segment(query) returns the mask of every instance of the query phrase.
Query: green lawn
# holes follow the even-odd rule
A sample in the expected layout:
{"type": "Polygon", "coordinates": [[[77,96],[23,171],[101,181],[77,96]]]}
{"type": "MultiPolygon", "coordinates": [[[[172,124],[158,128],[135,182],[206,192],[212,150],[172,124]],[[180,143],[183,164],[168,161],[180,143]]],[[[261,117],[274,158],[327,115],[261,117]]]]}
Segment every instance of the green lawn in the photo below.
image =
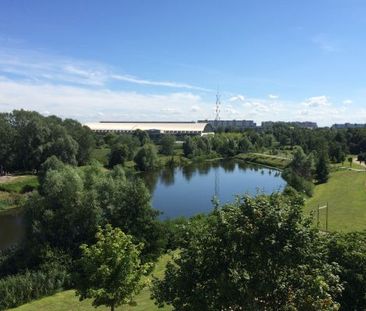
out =
{"type": "MultiPolygon", "coordinates": [[[[43,298],[10,310],[23,311],[44,311],[48,310],[57,311],[79,311],[94,310],[101,311],[110,310],[109,308],[103,307],[94,308],[91,304],[91,300],[85,300],[80,303],[73,290],[67,290],[48,297],[43,298]]],[[[126,305],[116,308],[117,311],[156,311],[160,310],[165,311],[169,311],[173,309],[167,306],[161,309],[158,308],[150,298],[150,290],[147,286],[136,298],[137,306],[130,306],[126,305]]],[[[166,264],[171,257],[171,255],[163,255],[157,263],[153,272],[156,277],[161,277],[163,276],[166,264]]]]}
{"type": "Polygon", "coordinates": [[[33,189],[37,188],[39,184],[37,176],[31,175],[25,175],[21,176],[17,176],[13,178],[9,181],[0,183],[0,191],[19,193],[27,192],[27,190],[33,189]]]}
{"type": "MultiPolygon", "coordinates": [[[[319,205],[322,206],[328,202],[329,206],[329,231],[342,231],[346,232],[366,229],[366,172],[361,172],[345,170],[339,170],[332,173],[330,178],[327,183],[316,186],[313,197],[307,200],[305,209],[308,213],[319,205]]],[[[323,209],[320,214],[321,228],[324,228],[325,222],[325,210],[323,209]]]]}
{"type": "Polygon", "coordinates": [[[267,166],[275,167],[281,169],[285,168],[290,162],[292,160],[289,158],[276,155],[271,155],[256,153],[243,153],[236,156],[234,157],[245,161],[259,164],[267,166]]]}

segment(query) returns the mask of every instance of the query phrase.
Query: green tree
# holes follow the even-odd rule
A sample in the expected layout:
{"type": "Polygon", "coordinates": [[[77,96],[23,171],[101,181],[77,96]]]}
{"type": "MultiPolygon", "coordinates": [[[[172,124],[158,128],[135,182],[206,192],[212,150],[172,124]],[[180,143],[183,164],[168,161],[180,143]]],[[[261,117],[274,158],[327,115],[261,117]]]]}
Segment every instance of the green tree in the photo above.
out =
{"type": "Polygon", "coordinates": [[[144,171],[150,170],[155,168],[158,167],[159,163],[156,146],[152,144],[146,144],[140,148],[135,157],[134,160],[136,163],[139,170],[144,171]]]}
{"type": "Polygon", "coordinates": [[[206,219],[198,223],[187,232],[188,240],[173,263],[167,264],[164,280],[154,280],[153,296],[159,305],[170,304],[177,310],[336,310],[339,306],[334,298],[343,290],[337,274],[337,266],[328,262],[321,235],[311,227],[311,219],[304,219],[302,209],[303,202],[301,198],[276,194],[269,196],[261,195],[255,198],[246,196],[231,204],[218,208],[206,219]]]}
{"type": "Polygon", "coordinates": [[[184,141],[183,144],[183,148],[184,156],[187,157],[193,157],[196,155],[197,151],[197,145],[195,141],[194,141],[192,137],[188,136],[187,136],[184,141]]]}
{"type": "Polygon", "coordinates": [[[80,247],[82,254],[81,258],[78,262],[78,273],[75,279],[76,295],[80,296],[80,300],[91,298],[93,299],[92,305],[96,307],[103,305],[110,307],[112,311],[118,306],[124,304],[133,302],[133,296],[142,289],[144,285],[141,281],[141,277],[146,274],[150,265],[141,263],[139,256],[142,248],[142,244],[135,245],[132,241],[132,237],[123,233],[120,229],[116,228],[113,229],[111,225],[107,225],[103,231],[100,227],[96,235],[96,243],[89,246],[84,244],[80,247]]]}
{"type": "Polygon", "coordinates": [[[353,157],[348,157],[348,161],[351,168],[353,161],[353,157]]]}
{"type": "Polygon", "coordinates": [[[174,148],[175,142],[176,140],[174,136],[169,135],[165,135],[161,138],[160,142],[161,148],[160,152],[165,155],[173,155],[174,153],[174,148]]]}
{"type": "Polygon", "coordinates": [[[320,154],[316,167],[316,179],[317,179],[319,183],[326,183],[329,177],[329,170],[330,172],[329,165],[329,160],[327,154],[325,154],[324,152],[320,154]]]}
{"type": "Polygon", "coordinates": [[[366,231],[361,232],[339,233],[330,235],[328,244],[327,245],[329,260],[329,262],[337,262],[340,266],[340,273],[339,273],[341,280],[344,284],[344,290],[342,294],[338,299],[341,305],[341,310],[353,311],[354,310],[366,310],[366,231]]]}
{"type": "Polygon", "coordinates": [[[128,158],[129,154],[129,150],[127,146],[123,144],[118,143],[112,146],[110,154],[109,153],[108,166],[111,168],[115,167],[114,166],[119,164],[124,165],[125,162],[128,158]]]}

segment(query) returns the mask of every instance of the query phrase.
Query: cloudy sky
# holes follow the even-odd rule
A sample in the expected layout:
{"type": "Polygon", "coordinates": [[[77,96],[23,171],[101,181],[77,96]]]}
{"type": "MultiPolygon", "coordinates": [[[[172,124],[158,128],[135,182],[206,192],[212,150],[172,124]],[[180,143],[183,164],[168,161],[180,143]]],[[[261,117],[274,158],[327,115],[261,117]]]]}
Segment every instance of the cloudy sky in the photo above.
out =
{"type": "Polygon", "coordinates": [[[322,125],[329,125],[336,122],[366,122],[366,2],[362,0],[318,0],[300,1],[286,0],[227,1],[201,0],[173,1],[169,0],[143,1],[126,0],[120,1],[77,0],[49,1],[1,0],[0,5],[0,111],[9,111],[20,108],[75,118],[81,121],[104,120],[194,120],[214,117],[216,92],[219,88],[221,96],[221,119],[252,119],[258,122],[268,120],[286,120],[315,121],[322,125]]]}

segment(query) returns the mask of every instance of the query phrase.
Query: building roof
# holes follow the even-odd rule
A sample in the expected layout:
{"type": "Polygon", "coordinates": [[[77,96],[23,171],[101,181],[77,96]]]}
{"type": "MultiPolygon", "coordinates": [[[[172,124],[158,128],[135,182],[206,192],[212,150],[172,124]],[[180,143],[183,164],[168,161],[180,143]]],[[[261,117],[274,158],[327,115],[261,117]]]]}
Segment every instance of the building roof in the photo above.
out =
{"type": "Polygon", "coordinates": [[[183,122],[121,122],[116,122],[106,121],[108,122],[90,123],[84,124],[94,131],[126,131],[130,132],[134,131],[138,129],[140,130],[149,131],[156,130],[161,132],[170,131],[183,132],[181,131],[192,132],[204,132],[207,125],[207,123],[183,122]]]}

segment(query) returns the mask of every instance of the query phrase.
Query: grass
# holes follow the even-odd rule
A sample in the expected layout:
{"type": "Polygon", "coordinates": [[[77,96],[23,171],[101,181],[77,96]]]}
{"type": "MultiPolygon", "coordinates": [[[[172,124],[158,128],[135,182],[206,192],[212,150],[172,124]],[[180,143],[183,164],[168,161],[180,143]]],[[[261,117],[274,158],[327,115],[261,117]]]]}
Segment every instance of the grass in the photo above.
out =
{"type": "MultiPolygon", "coordinates": [[[[327,183],[318,185],[315,188],[313,197],[312,197],[306,201],[305,211],[308,213],[319,205],[324,206],[327,202],[329,206],[329,231],[340,231],[347,232],[366,229],[366,172],[361,172],[346,170],[337,170],[331,174],[329,181],[327,183]]],[[[325,209],[322,209],[320,215],[321,228],[325,229],[325,209]]]]}
{"type": "Polygon", "coordinates": [[[22,193],[27,192],[27,189],[34,189],[38,187],[39,185],[37,176],[31,175],[26,175],[22,176],[18,176],[7,182],[4,182],[0,183],[0,191],[3,191],[13,193],[22,193]]]}
{"type": "MultiPolygon", "coordinates": [[[[103,306],[96,308],[93,307],[90,299],[80,302],[76,296],[74,290],[69,290],[67,291],[59,292],[57,294],[34,301],[11,310],[15,311],[44,311],[48,310],[59,311],[78,311],[95,310],[100,311],[111,310],[103,306]]],[[[173,308],[166,306],[163,308],[158,308],[150,298],[150,290],[147,286],[136,297],[136,305],[134,306],[124,305],[116,308],[116,311],[169,311],[173,308]]],[[[171,258],[171,254],[166,254],[161,257],[154,268],[153,275],[160,278],[164,276],[165,267],[167,263],[171,258]]]]}
{"type": "Polygon", "coordinates": [[[271,155],[256,153],[243,153],[236,156],[235,157],[235,158],[249,162],[255,163],[263,165],[277,168],[282,169],[284,168],[290,163],[291,159],[289,158],[283,157],[276,155],[271,155]]]}

